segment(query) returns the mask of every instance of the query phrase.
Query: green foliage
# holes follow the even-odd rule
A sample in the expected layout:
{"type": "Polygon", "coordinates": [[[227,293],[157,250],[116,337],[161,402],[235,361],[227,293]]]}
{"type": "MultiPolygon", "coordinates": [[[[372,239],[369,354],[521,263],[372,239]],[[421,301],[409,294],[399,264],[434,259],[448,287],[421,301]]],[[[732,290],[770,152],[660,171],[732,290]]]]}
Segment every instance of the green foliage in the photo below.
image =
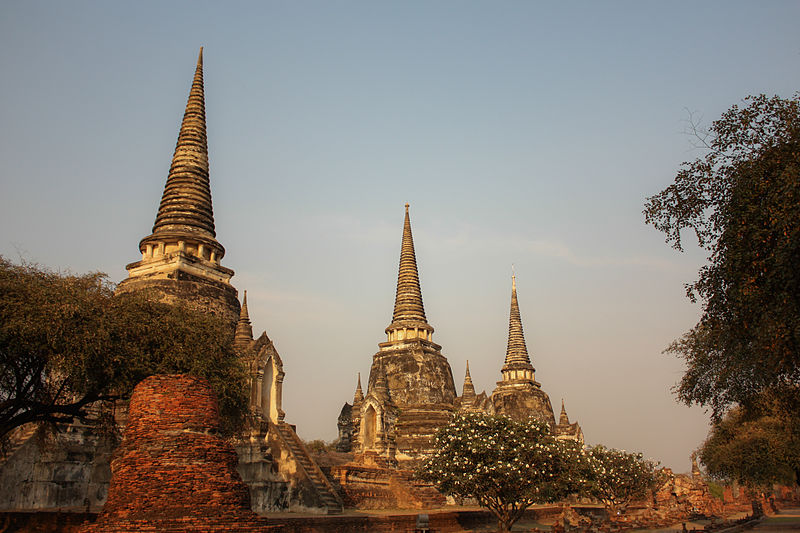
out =
{"type": "Polygon", "coordinates": [[[724,500],[724,485],[715,481],[712,479],[705,479],[709,489],[710,494],[715,498],[719,500],[724,500]]]}
{"type": "Polygon", "coordinates": [[[323,440],[319,439],[308,441],[303,442],[307,448],[311,453],[319,455],[320,454],[331,451],[335,451],[335,446],[334,441],[327,443],[323,440]]]}
{"type": "Polygon", "coordinates": [[[526,422],[519,422],[507,417],[481,414],[457,414],[449,424],[438,432],[435,438],[435,453],[419,469],[420,477],[434,483],[443,494],[461,497],[475,498],[481,506],[488,508],[498,519],[500,529],[505,532],[519,519],[526,508],[533,504],[557,501],[572,493],[582,491],[587,483],[588,465],[578,443],[557,441],[551,434],[547,425],[533,419],[526,422]]]}
{"type": "Polygon", "coordinates": [[[590,448],[587,453],[591,467],[591,493],[603,503],[613,516],[618,511],[623,512],[629,503],[635,500],[644,498],[662,482],[661,476],[655,470],[658,463],[651,460],[645,460],[640,453],[634,454],[623,450],[609,449],[602,445],[597,445],[590,448]]]}
{"type": "Polygon", "coordinates": [[[666,234],[666,239],[675,249],[682,250],[681,232],[686,229],[693,230],[701,247],[709,251],[708,263],[700,270],[698,280],[687,286],[687,296],[703,301],[703,313],[697,325],[666,350],[686,360],[687,370],[676,390],[681,401],[712,407],[716,420],[732,405],[745,402],[767,389],[800,384],[800,238],[800,93],[789,99],[762,96],[747,97],[745,107],[734,106],[713,123],[707,136],[700,139],[709,151],[705,156],[682,166],[671,186],[647,200],[644,212],[647,222],[666,234]]]}
{"type": "Polygon", "coordinates": [[[750,403],[747,408],[741,407],[734,408],[712,426],[710,433],[700,450],[700,458],[710,475],[717,479],[737,482],[757,492],[775,483],[792,484],[800,480],[800,412],[797,408],[798,393],[790,394],[785,391],[777,395],[766,393],[761,395],[761,401],[750,403]]]}
{"type": "Polygon", "coordinates": [[[96,401],[126,397],[139,381],[150,375],[162,373],[187,373],[207,378],[218,395],[226,431],[232,431],[240,425],[246,411],[245,370],[233,350],[231,329],[215,317],[182,307],[155,302],[140,294],[113,295],[113,286],[103,274],[63,275],[29,265],[15,265],[0,257],[0,439],[16,426],[35,421],[66,422],[86,416],[86,407],[96,401]]]}

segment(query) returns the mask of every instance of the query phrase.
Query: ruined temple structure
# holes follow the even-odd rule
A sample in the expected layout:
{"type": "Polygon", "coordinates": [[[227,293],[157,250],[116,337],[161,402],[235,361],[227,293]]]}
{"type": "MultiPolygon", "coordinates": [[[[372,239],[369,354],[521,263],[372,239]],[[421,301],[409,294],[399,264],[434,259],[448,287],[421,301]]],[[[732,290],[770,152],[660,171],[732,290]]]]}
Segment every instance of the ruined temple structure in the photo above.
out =
{"type": "Polygon", "coordinates": [[[530,416],[547,424],[556,437],[563,440],[573,440],[583,443],[584,439],[582,430],[577,422],[570,423],[563,400],[559,419],[557,424],[549,396],[535,379],[535,370],[530,360],[524,335],[518,300],[515,276],[512,276],[512,288],[508,339],[504,364],[501,370],[502,377],[489,399],[484,392],[476,396],[467,362],[467,368],[462,395],[455,400],[456,410],[460,412],[478,412],[503,415],[519,420],[527,420],[530,416]]]}
{"type": "Polygon", "coordinates": [[[541,389],[541,385],[535,379],[535,370],[531,363],[524,336],[518,301],[515,276],[512,276],[512,290],[508,340],[504,365],[501,370],[503,379],[498,383],[491,397],[496,413],[522,420],[532,416],[549,425],[552,430],[556,425],[552,406],[548,395],[541,389]]]}
{"type": "Polygon", "coordinates": [[[222,317],[233,326],[239,317],[239,303],[236,289],[229,283],[234,271],[219,264],[226,251],[216,238],[210,187],[203,79],[203,60],[201,48],[184,115],[166,183],[151,234],[140,241],[141,260],[127,265],[129,276],[118,285],[119,293],[146,290],[156,294],[158,298],[169,303],[180,301],[222,317]]]}
{"type": "Polygon", "coordinates": [[[235,439],[234,444],[239,457],[238,471],[249,488],[252,510],[261,513],[290,509],[312,509],[330,514],[340,513],[343,509],[341,497],[326,477],[296,433],[295,428],[286,422],[282,404],[283,363],[274,345],[265,332],[254,340],[247,304],[247,296],[245,292],[234,336],[234,346],[247,365],[249,372],[250,421],[244,434],[235,439]]]}
{"type": "Polygon", "coordinates": [[[360,400],[360,386],[353,401],[361,405],[353,409],[353,450],[359,456],[371,455],[383,458],[390,464],[412,465],[432,452],[432,438],[436,430],[447,423],[451,415],[456,394],[451,368],[447,360],[441,353],[441,347],[432,340],[434,329],[427,321],[424,310],[408,208],[406,203],[396,295],[392,321],[385,331],[388,340],[379,344],[379,350],[373,357],[366,395],[360,400]]]}
{"type": "Polygon", "coordinates": [[[354,414],[360,413],[360,408],[363,402],[364,397],[361,382],[361,376],[359,371],[357,379],[357,386],[355,391],[353,404],[345,402],[337,419],[338,437],[336,441],[336,450],[339,452],[351,452],[353,447],[354,423],[354,414]]]}
{"type": "Polygon", "coordinates": [[[294,428],[286,422],[282,407],[283,361],[265,331],[255,340],[245,295],[240,306],[236,289],[229,283],[234,271],[219,264],[226,251],[216,239],[210,186],[203,83],[203,60],[201,48],[176,147],[152,232],[138,244],[143,259],[126,266],[130,276],[118,285],[118,292],[146,291],[169,303],[180,302],[224,318],[235,329],[234,347],[249,369],[250,422],[246,432],[233,442],[239,457],[238,470],[250,490],[250,499],[253,510],[263,513],[295,507],[318,509],[328,512],[341,512],[341,501],[297,435],[294,428]]]}
{"type": "Polygon", "coordinates": [[[111,461],[112,475],[108,500],[96,523],[85,527],[83,533],[111,533],[141,531],[228,532],[282,531],[279,527],[250,511],[249,490],[236,471],[237,456],[231,444],[218,435],[220,427],[219,413],[215,394],[206,381],[200,378],[183,375],[157,375],[146,379],[137,385],[130,400],[129,415],[122,444],[117,448],[111,461]]]}
{"type": "Polygon", "coordinates": [[[379,350],[373,357],[366,394],[362,390],[360,374],[352,405],[345,403],[338,420],[340,434],[339,451],[354,451],[354,460],[348,464],[334,466],[330,472],[343,492],[346,505],[361,508],[429,508],[444,505],[444,497],[430,485],[416,480],[411,469],[433,451],[433,434],[448,422],[453,412],[456,395],[451,369],[438,344],[432,341],[433,327],[427,322],[422,299],[408,208],[406,203],[396,295],[392,321],[385,331],[388,340],[379,344],[379,350]]]}
{"type": "Polygon", "coordinates": [[[557,425],[548,393],[542,390],[540,383],[535,380],[535,370],[530,360],[524,335],[516,287],[516,278],[512,275],[512,289],[509,322],[509,329],[505,361],[501,370],[502,380],[498,382],[491,398],[495,413],[522,420],[532,417],[548,424],[557,438],[575,440],[583,443],[583,434],[577,422],[570,424],[563,403],[560,419],[557,425]]]}
{"type": "MultiPolygon", "coordinates": [[[[238,469],[250,490],[250,505],[258,512],[302,508],[331,513],[342,511],[342,501],[285,418],[282,406],[283,363],[274,345],[265,332],[254,340],[245,296],[242,306],[230,281],[234,271],[219,264],[226,251],[216,239],[210,186],[203,81],[203,54],[201,48],[167,179],[152,232],[139,243],[141,260],[126,266],[130,276],[118,285],[118,293],[144,291],[167,303],[179,302],[224,318],[235,332],[234,346],[249,368],[250,423],[247,432],[234,441],[239,457],[238,469]]],[[[0,460],[0,510],[27,509],[97,509],[105,502],[110,478],[109,459],[119,436],[109,435],[91,421],[87,424],[64,425],[55,440],[32,438],[42,431],[34,426],[22,428],[15,436],[10,454],[0,460]]],[[[125,424],[126,408],[118,404],[116,413],[119,429],[125,424]]]]}
{"type": "Polygon", "coordinates": [[[264,331],[257,339],[253,339],[253,332],[247,305],[247,295],[245,291],[237,324],[234,337],[234,345],[238,353],[244,358],[250,373],[250,388],[249,392],[251,413],[256,417],[264,420],[268,420],[276,424],[284,421],[285,414],[282,408],[282,385],[285,374],[283,370],[283,363],[273,343],[264,331]]]}
{"type": "Polygon", "coordinates": [[[485,391],[480,394],[476,394],[470,373],[469,366],[469,361],[467,361],[465,377],[461,396],[456,399],[454,403],[455,410],[459,412],[476,413],[484,412],[482,413],[494,414],[494,407],[485,391]]]}
{"type": "Polygon", "coordinates": [[[580,426],[577,422],[570,423],[565,407],[563,398],[558,424],[557,422],[554,433],[559,440],[573,440],[584,444],[584,438],[582,430],[580,426]]]}

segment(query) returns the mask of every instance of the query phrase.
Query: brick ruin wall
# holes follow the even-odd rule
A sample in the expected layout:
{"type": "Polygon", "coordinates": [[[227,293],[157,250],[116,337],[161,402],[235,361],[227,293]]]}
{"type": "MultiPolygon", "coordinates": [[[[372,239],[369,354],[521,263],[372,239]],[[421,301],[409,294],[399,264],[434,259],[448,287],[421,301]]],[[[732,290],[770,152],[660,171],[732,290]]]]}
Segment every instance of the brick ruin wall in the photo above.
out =
{"type": "Polygon", "coordinates": [[[107,501],[96,523],[85,528],[85,532],[112,532],[153,530],[164,531],[273,531],[266,519],[251,512],[248,490],[236,470],[237,456],[231,444],[219,436],[219,413],[215,395],[204,380],[186,375],[151,376],[137,385],[131,398],[128,420],[122,444],[114,453],[111,463],[112,476],[107,501]]]}

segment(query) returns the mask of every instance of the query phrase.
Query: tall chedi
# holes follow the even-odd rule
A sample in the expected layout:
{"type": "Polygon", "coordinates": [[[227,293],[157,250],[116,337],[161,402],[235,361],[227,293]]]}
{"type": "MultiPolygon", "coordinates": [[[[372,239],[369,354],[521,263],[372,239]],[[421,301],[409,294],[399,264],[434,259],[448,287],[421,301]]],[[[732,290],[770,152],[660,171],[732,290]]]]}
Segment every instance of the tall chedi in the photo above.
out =
{"type": "Polygon", "coordinates": [[[181,127],[165,187],[151,234],[140,241],[141,260],[127,265],[129,277],[119,284],[117,292],[127,292],[148,290],[165,302],[183,301],[194,307],[209,311],[224,318],[234,327],[239,317],[239,305],[236,289],[229,283],[234,271],[219,264],[225,253],[224,247],[216,240],[210,185],[203,80],[203,60],[201,48],[181,127]]]}
{"type": "Polygon", "coordinates": [[[447,422],[452,411],[456,393],[451,369],[447,360],[441,353],[441,347],[432,341],[433,328],[427,321],[423,305],[408,208],[406,203],[395,305],[391,324],[386,328],[387,341],[379,344],[379,351],[374,355],[369,377],[367,393],[362,401],[355,434],[355,452],[372,452],[401,463],[418,460],[432,451],[432,437],[436,430],[447,422]]]}
{"type": "Polygon", "coordinates": [[[524,420],[532,416],[548,424],[554,430],[556,423],[551,403],[548,395],[541,388],[541,384],[535,381],[535,370],[531,363],[526,344],[523,330],[517,294],[515,276],[512,276],[512,289],[508,339],[505,360],[502,369],[502,381],[497,382],[497,386],[492,394],[491,399],[496,413],[509,416],[516,419],[524,420]]]}

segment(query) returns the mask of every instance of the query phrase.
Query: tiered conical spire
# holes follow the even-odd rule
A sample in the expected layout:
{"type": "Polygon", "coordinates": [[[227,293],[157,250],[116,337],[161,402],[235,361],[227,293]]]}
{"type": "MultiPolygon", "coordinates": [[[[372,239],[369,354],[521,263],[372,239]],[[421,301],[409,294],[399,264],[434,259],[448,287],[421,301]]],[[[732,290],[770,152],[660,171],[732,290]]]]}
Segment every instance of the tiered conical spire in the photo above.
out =
{"type": "Polygon", "coordinates": [[[364,398],[361,382],[360,372],[358,372],[357,387],[354,395],[354,399],[353,406],[359,405],[360,406],[364,398]]]}
{"type": "Polygon", "coordinates": [[[511,305],[509,323],[509,331],[506,356],[505,359],[505,366],[531,366],[531,364],[526,345],[524,335],[520,313],[516,289],[515,276],[512,276],[512,290],[511,305]]]}
{"type": "Polygon", "coordinates": [[[195,71],[168,176],[151,234],[139,241],[140,260],[125,266],[130,276],[118,285],[117,292],[127,292],[149,288],[163,300],[173,302],[176,296],[192,307],[220,315],[234,329],[239,319],[240,307],[236,291],[229,283],[234,271],[219,264],[225,253],[224,247],[216,240],[210,188],[203,83],[203,49],[200,48],[195,71]]]}
{"type": "Polygon", "coordinates": [[[249,318],[247,303],[247,293],[245,290],[239,318],[235,330],[234,345],[238,348],[246,348],[249,343],[253,340],[253,334],[251,322],[249,318]]]}
{"type": "Polygon", "coordinates": [[[467,360],[466,365],[466,369],[465,378],[462,390],[462,398],[465,400],[471,400],[476,396],[475,391],[474,385],[471,378],[469,367],[469,363],[467,360]]]}
{"type": "Polygon", "coordinates": [[[395,304],[392,323],[412,323],[423,324],[429,329],[426,318],[422,299],[409,214],[409,204],[406,204],[403,234],[395,304]]]}
{"type": "Polygon", "coordinates": [[[565,409],[564,399],[562,397],[562,402],[560,415],[559,420],[559,425],[569,425],[569,419],[567,413],[565,409]]]}
{"type": "Polygon", "coordinates": [[[214,238],[215,232],[209,178],[209,170],[203,80],[203,50],[201,46],[194,76],[169,173],[153,229],[153,233],[177,233],[188,232],[214,238]]]}

